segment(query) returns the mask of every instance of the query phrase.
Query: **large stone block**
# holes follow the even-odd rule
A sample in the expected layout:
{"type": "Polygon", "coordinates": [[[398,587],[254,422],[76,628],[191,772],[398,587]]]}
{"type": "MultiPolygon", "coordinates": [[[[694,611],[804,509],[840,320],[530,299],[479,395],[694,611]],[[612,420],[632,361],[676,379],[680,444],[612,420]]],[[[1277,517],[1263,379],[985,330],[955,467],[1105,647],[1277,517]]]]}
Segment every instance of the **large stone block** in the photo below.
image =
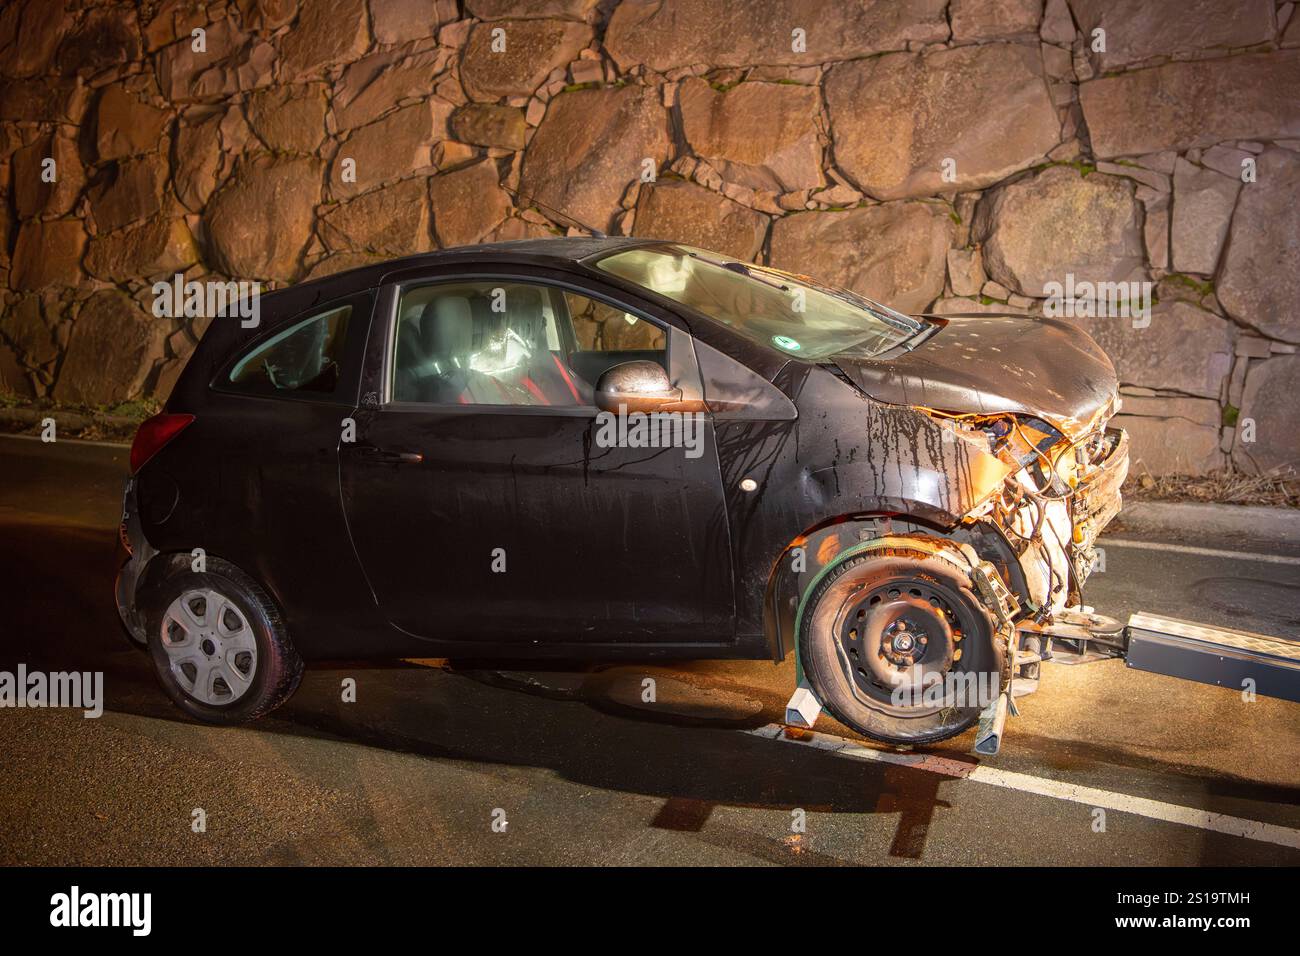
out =
{"type": "Polygon", "coordinates": [[[1228,247],[1221,264],[1216,289],[1223,308],[1238,321],[1270,336],[1292,343],[1300,343],[1300,219],[1300,155],[1288,150],[1270,148],[1258,157],[1256,182],[1243,185],[1230,229],[1228,247]]]}
{"type": "MultiPolygon", "coordinates": [[[[276,53],[271,44],[244,33],[230,19],[217,21],[204,27],[203,51],[195,50],[195,38],[188,35],[159,51],[155,57],[155,66],[158,83],[164,97],[174,103],[223,100],[243,91],[248,91],[270,84],[276,53]]],[[[311,4],[312,9],[329,9],[327,4],[311,4]]]]}
{"type": "Polygon", "coordinates": [[[54,53],[68,23],[65,13],[66,3],[62,0],[13,0],[0,11],[0,74],[12,77],[29,77],[48,70],[53,61],[54,53]]]}
{"type": "Polygon", "coordinates": [[[722,93],[701,79],[693,78],[682,83],[676,96],[684,134],[694,153],[708,160],[727,181],[773,192],[820,188],[825,182],[822,172],[822,147],[818,138],[818,121],[821,105],[817,87],[749,81],[722,93]]]}
{"type": "Polygon", "coordinates": [[[1232,455],[1234,464],[1243,470],[1255,473],[1273,472],[1295,474],[1300,473],[1300,404],[1295,399],[1300,393],[1300,355],[1291,354],[1274,357],[1251,365],[1247,374],[1232,455]],[[1246,421],[1253,423],[1253,441],[1244,440],[1247,436],[1246,421]]]}
{"type": "Polygon", "coordinates": [[[762,247],[769,223],[768,217],[698,185],[680,180],[668,180],[641,189],[633,230],[635,235],[676,241],[723,253],[744,261],[753,261],[762,247]]]}
{"type": "Polygon", "coordinates": [[[54,64],[62,75],[77,75],[92,78],[110,69],[123,66],[136,60],[140,53],[139,29],[134,10],[118,8],[114,9],[94,9],[87,13],[61,43],[54,64]]]}
{"type": "Polygon", "coordinates": [[[314,74],[336,64],[348,62],[363,55],[370,43],[369,19],[365,0],[332,0],[328,3],[304,2],[297,20],[280,42],[285,69],[290,78],[314,74]]]}
{"type": "Polygon", "coordinates": [[[1221,469],[1227,461],[1220,448],[1221,430],[1219,405],[1211,400],[1188,398],[1140,398],[1125,396],[1123,412],[1111,421],[1126,430],[1130,438],[1130,473],[1135,475],[1150,474],[1155,476],[1183,474],[1197,475],[1221,469]],[[1131,414],[1130,408],[1141,413],[1131,414]]]}
{"type": "Polygon", "coordinates": [[[306,83],[262,90],[251,95],[247,101],[246,112],[249,123],[256,135],[269,149],[284,152],[310,153],[318,149],[325,135],[325,115],[327,107],[324,83],[306,83]]]}
{"type": "Polygon", "coordinates": [[[1094,30],[1105,30],[1105,50],[1095,53],[1101,70],[1108,72],[1158,57],[1170,57],[1218,49],[1225,51],[1267,42],[1274,34],[1273,0],[1233,0],[1228,7],[1220,0],[1069,0],[1075,19],[1091,46],[1094,30]]]}
{"type": "Polygon", "coordinates": [[[109,232],[154,215],[160,211],[164,186],[167,176],[167,162],[160,154],[152,154],[119,162],[107,168],[100,179],[88,191],[90,206],[98,232],[109,232]]]}
{"type": "Polygon", "coordinates": [[[527,128],[523,111],[515,107],[478,103],[471,103],[457,110],[451,121],[451,129],[456,141],[486,147],[498,147],[518,151],[524,147],[527,128]]]}
{"type": "Polygon", "coordinates": [[[35,398],[37,393],[27,369],[19,359],[14,350],[0,341],[0,393],[9,393],[24,398],[35,398]]]}
{"type": "Polygon", "coordinates": [[[86,243],[86,233],[81,222],[74,219],[24,222],[19,229],[10,272],[10,285],[17,290],[41,290],[48,286],[74,286],[82,279],[81,259],[86,243]]]}
{"type": "Polygon", "coordinates": [[[484,160],[469,166],[436,175],[429,180],[429,188],[434,230],[439,246],[444,248],[478,243],[505,219],[510,209],[510,197],[500,188],[498,172],[494,160],[484,160]]]}
{"type": "Polygon", "coordinates": [[[1241,184],[1240,179],[1231,179],[1215,171],[1201,168],[1179,158],[1175,166],[1171,232],[1172,267],[1175,271],[1187,273],[1214,274],[1241,184]]]}
{"type": "Polygon", "coordinates": [[[140,308],[127,294],[116,290],[94,292],[81,308],[74,322],[66,356],[62,364],[53,394],[58,401],[99,405],[130,398],[139,394],[154,363],[163,356],[167,329],[165,324],[140,308]]]}
{"type": "Polygon", "coordinates": [[[974,236],[982,242],[985,265],[989,275],[1003,285],[1025,295],[1044,298],[1048,282],[1065,284],[1070,273],[1077,282],[1125,282],[1145,279],[1145,251],[1141,225],[1142,219],[1131,181],[1094,172],[1085,176],[1071,166],[1054,166],[986,193],[980,200],[972,228],[974,236]]]}
{"type": "Polygon", "coordinates": [[[466,93],[474,101],[492,102],[502,97],[531,95],[552,71],[570,62],[592,39],[592,28],[584,23],[567,20],[501,20],[475,24],[463,51],[460,67],[460,77],[466,93]]]}
{"type": "Polygon", "coordinates": [[[455,4],[446,0],[369,0],[371,19],[376,42],[383,44],[398,44],[434,36],[442,25],[456,18],[455,4]]]}
{"type": "Polygon", "coordinates": [[[85,259],[86,271],[103,280],[120,283],[163,275],[171,275],[199,261],[198,251],[185,220],[159,216],[140,224],[97,236],[90,242],[85,259]]]}
{"type": "Polygon", "coordinates": [[[1122,385],[1172,391],[1218,400],[1223,382],[1231,370],[1235,332],[1233,324],[1215,314],[1185,302],[1163,301],[1152,309],[1148,325],[1127,317],[1077,318],[1070,320],[1089,333],[1106,352],[1113,362],[1122,385]]]}
{"type": "Polygon", "coordinates": [[[371,122],[403,101],[426,96],[434,87],[433,79],[444,70],[450,56],[446,50],[437,49],[405,55],[396,50],[381,52],[363,58],[349,65],[335,85],[333,104],[336,123],[340,130],[351,129],[371,122]]]}
{"type": "Polygon", "coordinates": [[[154,8],[148,11],[148,17],[144,22],[144,34],[146,50],[153,52],[183,37],[189,37],[195,28],[205,27],[209,21],[205,4],[195,0],[162,0],[161,3],[150,5],[154,8]]]}
{"type": "Polygon", "coordinates": [[[96,147],[100,161],[119,159],[157,150],[160,139],[169,119],[167,112],[145,102],[122,82],[105,87],[98,101],[96,109],[96,147]]]}
{"type": "Polygon", "coordinates": [[[520,192],[592,227],[610,232],[626,189],[641,176],[648,160],[657,169],[665,168],[672,146],[667,113],[656,89],[632,85],[619,88],[587,89],[562,94],[553,99],[525,154],[520,192]]]}
{"type": "Polygon", "coordinates": [[[1044,4],[1038,0],[952,0],[949,9],[953,38],[958,41],[981,40],[1027,34],[1038,34],[1044,4]]]}
{"type": "Polygon", "coordinates": [[[1080,100],[1096,157],[1136,156],[1171,149],[1181,150],[1236,139],[1283,139],[1300,137],[1300,50],[1286,50],[1191,62],[1175,62],[1080,83],[1080,100]]]}
{"type": "Polygon", "coordinates": [[[808,274],[829,284],[848,288],[908,314],[922,311],[943,292],[947,249],[951,246],[953,225],[945,206],[923,202],[899,202],[859,208],[842,212],[801,212],[780,219],[773,225],[770,252],[771,265],[791,272],[808,274]]]}
{"type": "Polygon", "coordinates": [[[1037,44],[984,44],[922,54],[894,54],[837,65],[830,70],[825,85],[837,166],[860,188],[876,198],[891,199],[982,188],[1043,160],[1060,140],[1060,126],[1042,71],[1037,44]]]}
{"type": "Polygon", "coordinates": [[[0,84],[0,120],[7,121],[50,123],[78,123],[85,108],[86,89],[73,78],[57,77],[42,77],[24,80],[8,80],[0,84]]]}
{"type": "Polygon", "coordinates": [[[15,151],[12,163],[12,187],[17,215],[22,218],[63,216],[71,212],[78,199],[85,184],[85,176],[74,140],[64,135],[51,134],[41,136],[30,145],[15,151]],[[55,181],[48,182],[47,170],[51,170],[55,181]],[[47,164],[47,160],[55,161],[52,167],[47,164]]]}
{"type": "Polygon", "coordinates": [[[907,45],[946,41],[949,31],[945,14],[946,0],[897,0],[893,2],[847,3],[840,0],[673,0],[623,0],[612,13],[605,35],[605,48],[624,71],[640,64],[661,72],[684,66],[747,67],[762,64],[818,64],[904,49],[907,45]],[[803,45],[796,43],[795,30],[802,31],[803,45]]]}
{"type": "Polygon", "coordinates": [[[393,257],[428,251],[432,246],[429,229],[429,202],[425,179],[413,178],[365,194],[347,203],[333,207],[320,218],[319,233],[330,251],[362,251],[393,257]]]}
{"type": "Polygon", "coordinates": [[[200,212],[217,186],[217,177],[221,164],[221,126],[226,112],[217,111],[212,113],[189,115],[177,126],[176,164],[173,174],[173,182],[177,196],[186,207],[194,212],[200,212]]]}
{"type": "Polygon", "coordinates": [[[392,180],[431,168],[431,146],[447,139],[447,125],[454,106],[434,95],[423,102],[410,105],[397,110],[380,120],[358,128],[340,145],[335,155],[329,178],[331,192],[338,198],[350,197],[392,180]],[[348,179],[349,167],[355,174],[355,181],[348,179]]]}
{"type": "Polygon", "coordinates": [[[0,331],[12,345],[25,366],[34,368],[52,363],[59,355],[52,324],[42,308],[40,295],[30,294],[21,297],[0,311],[0,331]]]}
{"type": "MultiPolygon", "coordinates": [[[[269,34],[293,21],[299,10],[299,0],[235,0],[243,18],[244,25],[260,33],[269,34]]],[[[374,0],[374,5],[379,6],[379,0],[374,0]]]]}
{"type": "Polygon", "coordinates": [[[321,164],[316,158],[300,157],[275,158],[263,155],[240,163],[231,180],[211,201],[206,220],[214,265],[220,273],[241,280],[293,279],[298,269],[300,258],[310,238],[315,207],[320,198],[321,164]]]}
{"type": "Polygon", "coordinates": [[[987,279],[983,266],[982,251],[978,249],[949,249],[947,253],[947,265],[950,288],[955,296],[966,297],[978,295],[987,279]]]}
{"type": "Polygon", "coordinates": [[[927,313],[941,316],[990,314],[999,315],[1010,313],[1017,314],[1029,314],[1027,310],[999,301],[985,301],[976,298],[962,297],[947,297],[939,300],[930,307],[927,313]]]}

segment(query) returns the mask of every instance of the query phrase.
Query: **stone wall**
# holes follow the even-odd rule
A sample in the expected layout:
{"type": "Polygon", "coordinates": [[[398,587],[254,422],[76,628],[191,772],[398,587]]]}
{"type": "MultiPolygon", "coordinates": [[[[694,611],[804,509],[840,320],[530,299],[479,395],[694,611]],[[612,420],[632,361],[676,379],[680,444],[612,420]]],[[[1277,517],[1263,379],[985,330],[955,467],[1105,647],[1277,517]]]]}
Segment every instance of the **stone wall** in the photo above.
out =
{"type": "Polygon", "coordinates": [[[1117,361],[1139,468],[1157,473],[1285,469],[1297,464],[1300,317],[1300,15],[1275,0],[745,0],[141,0],[9,0],[0,13],[0,380],[23,397],[89,404],[167,393],[207,320],[154,318],[152,281],[172,276],[290,283],[377,259],[459,244],[564,233],[547,206],[614,233],[676,238],[849,286],[907,311],[1043,310],[1052,282],[1152,282],[1150,319],[1078,318],[1117,361]]]}

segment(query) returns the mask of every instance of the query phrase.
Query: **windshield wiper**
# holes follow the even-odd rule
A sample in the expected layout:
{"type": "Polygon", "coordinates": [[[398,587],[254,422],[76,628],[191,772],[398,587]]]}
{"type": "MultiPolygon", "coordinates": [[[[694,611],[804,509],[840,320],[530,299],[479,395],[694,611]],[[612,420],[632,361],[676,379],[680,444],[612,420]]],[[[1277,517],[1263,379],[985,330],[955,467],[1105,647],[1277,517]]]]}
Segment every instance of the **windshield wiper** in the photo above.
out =
{"type": "Polygon", "coordinates": [[[712,259],[691,251],[689,256],[712,265],[734,272],[778,290],[787,292],[791,290],[788,285],[774,281],[758,273],[747,264],[737,261],[725,261],[712,259]]]}

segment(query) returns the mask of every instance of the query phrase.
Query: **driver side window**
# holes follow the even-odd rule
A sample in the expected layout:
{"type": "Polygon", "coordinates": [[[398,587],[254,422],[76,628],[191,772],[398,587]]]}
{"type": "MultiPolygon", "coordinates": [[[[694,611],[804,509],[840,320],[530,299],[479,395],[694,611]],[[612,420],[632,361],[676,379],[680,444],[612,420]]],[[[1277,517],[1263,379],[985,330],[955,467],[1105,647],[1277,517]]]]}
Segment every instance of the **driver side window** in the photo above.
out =
{"type": "Polygon", "coordinates": [[[445,405],[478,405],[581,408],[593,405],[595,383],[609,366],[636,359],[651,359],[667,368],[665,334],[659,326],[586,296],[549,286],[503,279],[447,282],[404,288],[399,299],[391,391],[393,401],[445,405]]]}

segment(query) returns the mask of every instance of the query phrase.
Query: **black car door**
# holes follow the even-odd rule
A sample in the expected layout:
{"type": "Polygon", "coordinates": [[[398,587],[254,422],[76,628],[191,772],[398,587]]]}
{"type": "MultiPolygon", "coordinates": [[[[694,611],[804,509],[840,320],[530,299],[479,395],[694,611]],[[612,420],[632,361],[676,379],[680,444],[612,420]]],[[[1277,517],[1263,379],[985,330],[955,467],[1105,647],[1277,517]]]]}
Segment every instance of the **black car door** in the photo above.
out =
{"type": "Polygon", "coordinates": [[[630,447],[613,443],[599,427],[592,389],[604,367],[635,359],[659,361],[686,393],[700,394],[690,335],[672,317],[629,305],[601,290],[521,268],[508,271],[430,272],[384,286],[372,331],[356,441],[340,446],[342,499],[354,544],[380,608],[393,625],[418,637],[466,648],[532,645],[543,652],[588,644],[729,644],[733,635],[733,591],[729,539],[711,420],[701,412],[691,447],[630,447]]]}
{"type": "Polygon", "coordinates": [[[202,527],[193,529],[192,539],[209,553],[227,558],[261,581],[283,608],[293,637],[305,654],[321,656],[353,652],[349,643],[358,631],[374,624],[365,604],[366,589],[349,542],[345,519],[339,503],[337,448],[356,403],[375,291],[369,290],[316,304],[269,329],[252,330],[248,342],[214,376],[191,432],[195,452],[188,458],[186,483],[205,503],[192,513],[202,516],[202,527]]]}

